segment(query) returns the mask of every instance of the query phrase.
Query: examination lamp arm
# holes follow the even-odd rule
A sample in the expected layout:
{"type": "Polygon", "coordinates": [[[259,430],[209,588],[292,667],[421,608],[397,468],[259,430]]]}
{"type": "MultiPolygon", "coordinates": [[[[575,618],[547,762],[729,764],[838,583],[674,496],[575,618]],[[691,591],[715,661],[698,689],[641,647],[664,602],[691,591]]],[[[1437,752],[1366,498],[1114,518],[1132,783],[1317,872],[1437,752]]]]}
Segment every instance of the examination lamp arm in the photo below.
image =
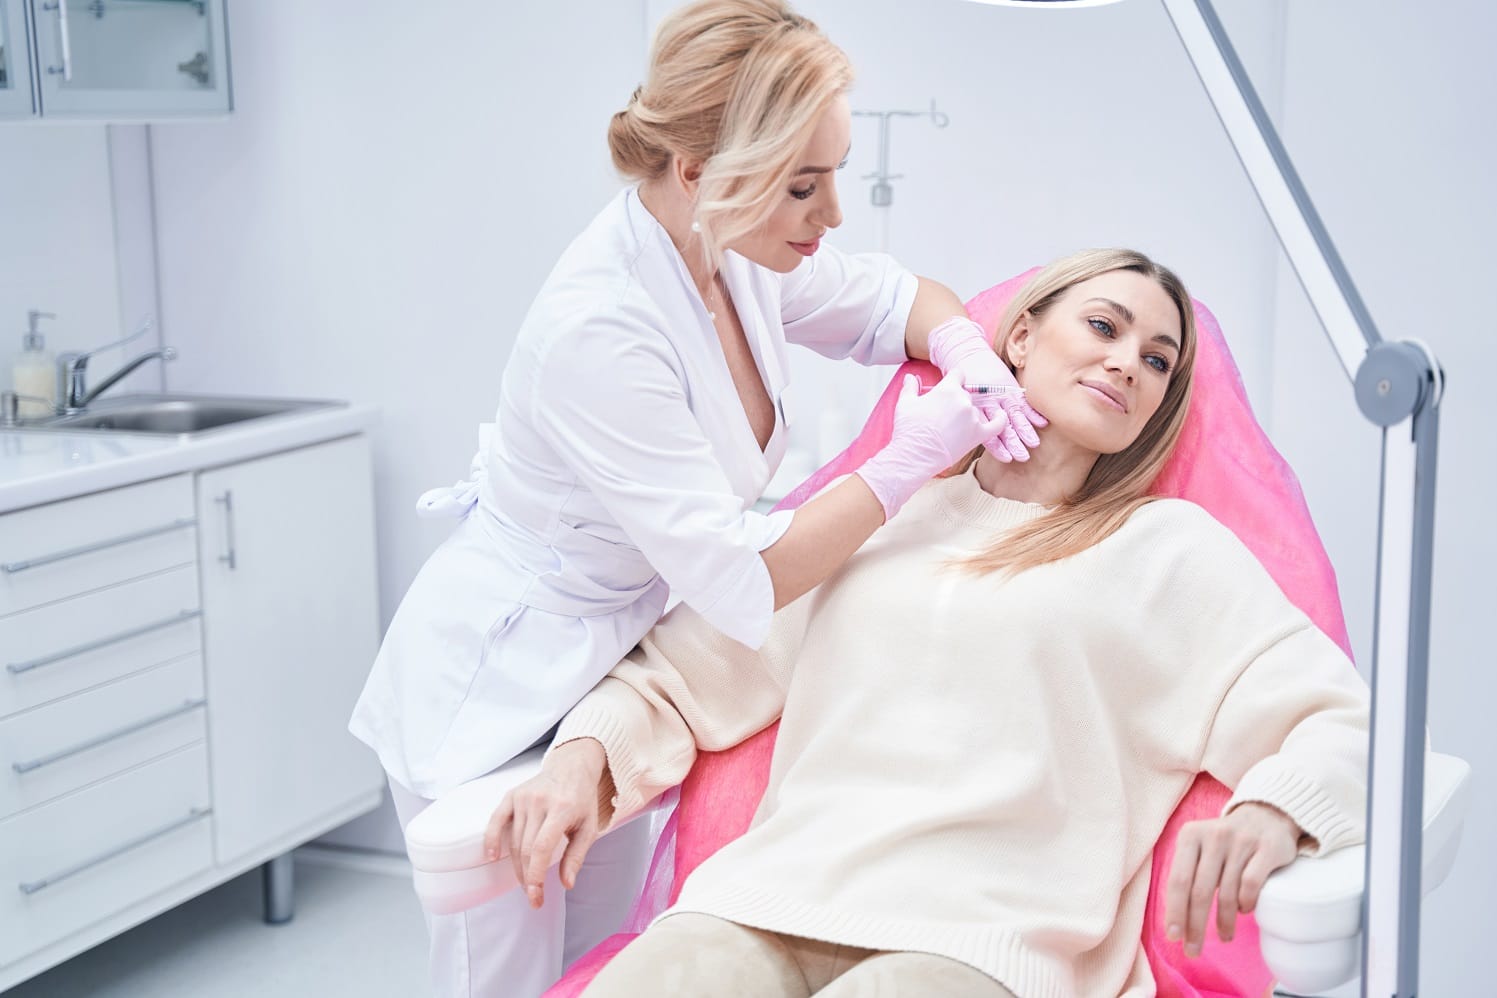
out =
{"type": "Polygon", "coordinates": [[[1362,952],[1362,995],[1413,998],[1417,990],[1421,884],[1423,787],[1438,416],[1444,372],[1423,344],[1382,340],[1209,0],[1161,0],[1297,275],[1355,391],[1360,410],[1383,432],[1372,678],[1372,711],[1362,952]]]}

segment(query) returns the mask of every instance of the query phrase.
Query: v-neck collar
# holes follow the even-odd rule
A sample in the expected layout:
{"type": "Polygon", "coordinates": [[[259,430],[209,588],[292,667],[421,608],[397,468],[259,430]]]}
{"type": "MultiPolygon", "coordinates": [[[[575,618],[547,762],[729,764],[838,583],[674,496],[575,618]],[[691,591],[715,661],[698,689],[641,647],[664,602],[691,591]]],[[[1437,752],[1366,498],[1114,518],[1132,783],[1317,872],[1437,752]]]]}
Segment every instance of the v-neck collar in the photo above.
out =
{"type": "MultiPolygon", "coordinates": [[[[753,287],[752,263],[733,251],[725,250],[721,271],[724,284],[744,332],[762,386],[770,399],[774,413],[774,425],[766,445],[761,449],[742,403],[734,389],[734,399],[740,419],[736,420],[740,444],[773,474],[785,449],[786,423],[782,400],[784,382],[765,321],[758,307],[758,298],[753,287]],[[738,307],[743,300],[754,304],[745,310],[738,307]]],[[[652,232],[660,250],[668,256],[693,305],[701,332],[708,340],[709,350],[725,384],[733,385],[732,374],[715,325],[681,254],[665,228],[644,204],[637,186],[627,190],[627,201],[631,219],[641,232],[652,232]]]]}

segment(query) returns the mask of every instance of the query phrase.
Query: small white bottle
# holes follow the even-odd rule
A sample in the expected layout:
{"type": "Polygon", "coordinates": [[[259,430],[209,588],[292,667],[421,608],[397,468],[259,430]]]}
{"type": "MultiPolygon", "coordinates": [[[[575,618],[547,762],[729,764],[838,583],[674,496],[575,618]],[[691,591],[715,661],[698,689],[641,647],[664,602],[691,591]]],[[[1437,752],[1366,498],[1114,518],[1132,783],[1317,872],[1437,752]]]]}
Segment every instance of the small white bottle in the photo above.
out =
{"type": "Polygon", "coordinates": [[[18,395],[32,397],[19,400],[18,414],[22,419],[48,416],[54,412],[57,388],[57,373],[54,355],[46,349],[44,335],[37,329],[40,318],[55,318],[54,314],[32,309],[28,311],[28,330],[23,339],[23,348],[13,362],[13,386],[18,395]]]}

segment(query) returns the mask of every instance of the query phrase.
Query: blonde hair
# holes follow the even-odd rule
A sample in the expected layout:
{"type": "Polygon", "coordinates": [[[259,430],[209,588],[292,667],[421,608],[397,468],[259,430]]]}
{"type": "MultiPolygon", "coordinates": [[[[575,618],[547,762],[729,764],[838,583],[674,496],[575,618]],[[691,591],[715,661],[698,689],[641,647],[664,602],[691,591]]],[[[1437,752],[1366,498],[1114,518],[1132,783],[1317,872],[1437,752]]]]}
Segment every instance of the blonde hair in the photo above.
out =
{"type": "MultiPolygon", "coordinates": [[[[1004,571],[1014,573],[1076,554],[1099,543],[1120,528],[1135,511],[1155,498],[1147,493],[1174,449],[1188,412],[1197,339],[1194,311],[1187,289],[1174,273],[1139,252],[1125,249],[1096,249],[1083,251],[1052,262],[1033,277],[1012,300],[1000,321],[993,348],[1010,367],[1014,366],[1006,351],[1013,331],[1026,313],[1037,320],[1076,284],[1111,271],[1129,270],[1154,279],[1173,301],[1179,313],[1182,333],[1181,351],[1159,407],[1130,445],[1117,453],[1100,455],[1079,490],[1049,512],[1007,533],[992,548],[961,563],[974,572],[1004,571]]],[[[954,470],[965,473],[982,453],[980,448],[968,455],[954,470]]]]}
{"type": "Polygon", "coordinates": [[[824,109],[852,83],[851,63],[813,22],[794,13],[783,0],[701,0],[673,12],[660,24],[653,41],[646,83],[636,89],[629,105],[610,120],[608,140],[614,165],[626,178],[656,180],[667,173],[673,154],[703,163],[695,217],[709,264],[718,267],[725,246],[763,226],[789,185],[802,153],[824,109]]]}

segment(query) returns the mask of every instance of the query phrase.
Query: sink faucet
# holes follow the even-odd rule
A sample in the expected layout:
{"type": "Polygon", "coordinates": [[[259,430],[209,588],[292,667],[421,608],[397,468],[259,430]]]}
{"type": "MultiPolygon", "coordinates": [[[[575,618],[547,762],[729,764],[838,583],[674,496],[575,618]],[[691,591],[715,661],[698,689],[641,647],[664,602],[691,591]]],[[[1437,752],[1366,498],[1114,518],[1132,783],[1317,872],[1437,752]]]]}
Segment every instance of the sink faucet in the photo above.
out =
{"type": "Polygon", "coordinates": [[[59,356],[59,374],[62,384],[60,405],[65,414],[73,414],[81,411],[102,393],[146,362],[157,359],[167,362],[175,359],[177,355],[175,349],[168,346],[141,354],[116,371],[91,390],[87,389],[86,382],[87,361],[94,351],[86,353],[66,353],[59,356]]]}
{"type": "Polygon", "coordinates": [[[167,362],[175,359],[176,351],[171,347],[164,347],[141,354],[129,362],[90,391],[85,384],[88,359],[101,351],[126,344],[145,334],[153,325],[152,319],[146,318],[136,331],[122,339],[86,352],[66,352],[57,357],[59,382],[58,405],[64,414],[77,414],[102,393],[146,362],[157,359],[167,362]]]}

